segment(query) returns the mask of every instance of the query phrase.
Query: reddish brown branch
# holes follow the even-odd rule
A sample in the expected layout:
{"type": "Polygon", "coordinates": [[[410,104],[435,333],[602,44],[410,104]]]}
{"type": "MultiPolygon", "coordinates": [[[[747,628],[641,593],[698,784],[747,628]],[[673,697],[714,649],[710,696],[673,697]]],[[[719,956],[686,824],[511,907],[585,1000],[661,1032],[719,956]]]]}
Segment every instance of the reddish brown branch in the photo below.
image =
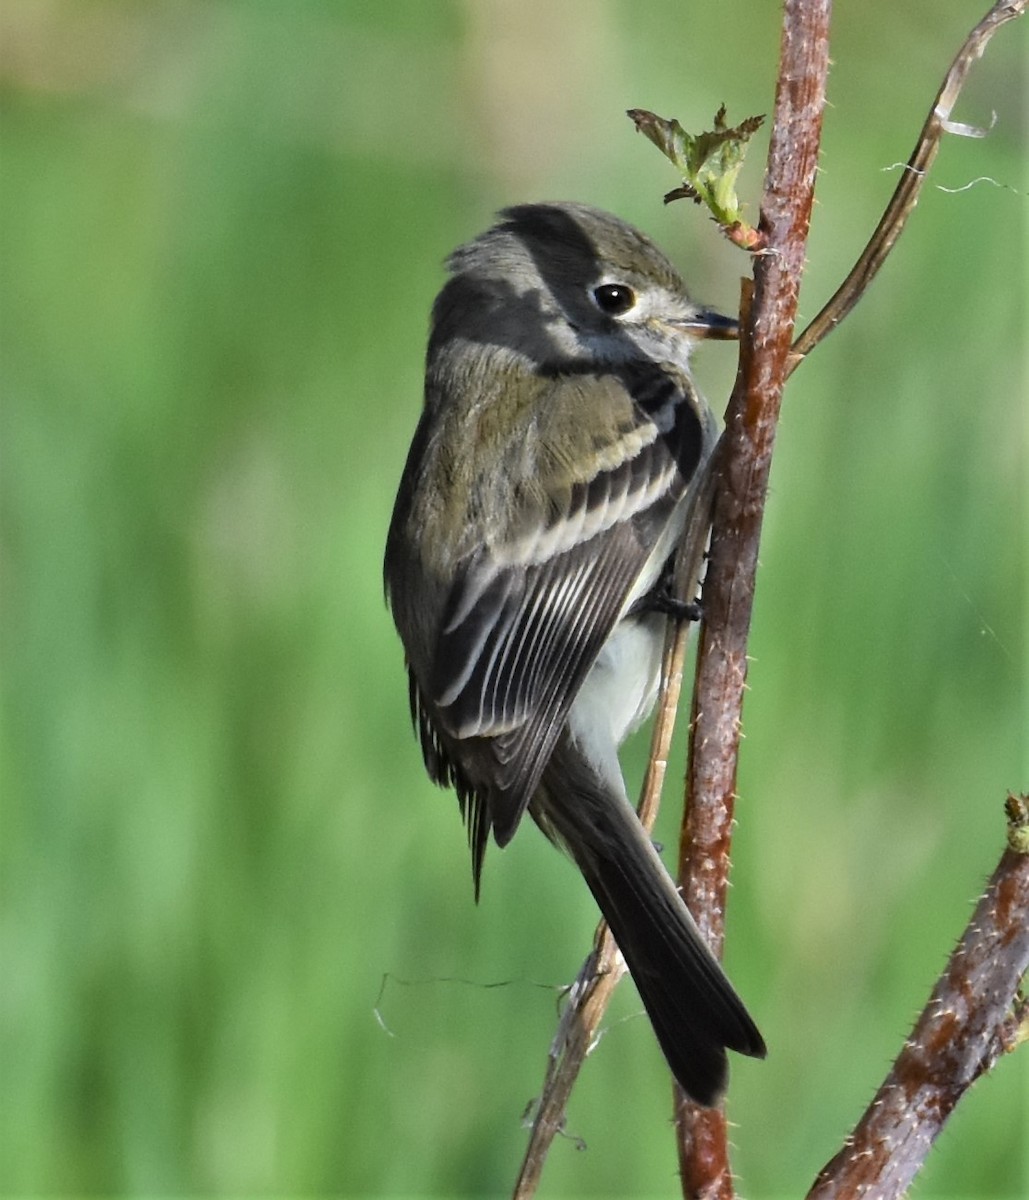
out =
{"type": "MultiPolygon", "coordinates": [[[[768,248],[756,260],[754,302],[743,330],[740,372],[728,412],[708,571],[703,594],[704,623],[700,642],[679,868],[685,900],[716,953],[721,953],[742,708],[759,539],[781,397],[784,386],[812,206],[827,75],[830,0],[786,0],[775,111],[759,228],[768,248]]],[[[702,1109],[676,1093],[675,1112],[683,1195],[727,1198],[733,1195],[723,1111],[702,1109]]]]}
{"type": "Polygon", "coordinates": [[[1012,1006],[1021,979],[1029,966],[1029,854],[1011,840],[913,1031],[879,1091],[842,1150],[822,1169],[807,1200],[834,1200],[861,1195],[887,1200],[904,1194],[953,1109],[973,1082],[1014,1044],[1012,1006]]]}

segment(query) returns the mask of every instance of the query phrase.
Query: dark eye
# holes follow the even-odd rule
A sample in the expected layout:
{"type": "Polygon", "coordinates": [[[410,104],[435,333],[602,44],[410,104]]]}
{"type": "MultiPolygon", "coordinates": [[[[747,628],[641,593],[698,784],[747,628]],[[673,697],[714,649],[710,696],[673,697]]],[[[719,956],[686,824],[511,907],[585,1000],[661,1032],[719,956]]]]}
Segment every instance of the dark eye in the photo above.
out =
{"type": "Polygon", "coordinates": [[[628,285],[611,283],[598,286],[593,292],[593,299],[602,312],[612,316],[619,316],[629,311],[636,304],[636,295],[628,285]]]}

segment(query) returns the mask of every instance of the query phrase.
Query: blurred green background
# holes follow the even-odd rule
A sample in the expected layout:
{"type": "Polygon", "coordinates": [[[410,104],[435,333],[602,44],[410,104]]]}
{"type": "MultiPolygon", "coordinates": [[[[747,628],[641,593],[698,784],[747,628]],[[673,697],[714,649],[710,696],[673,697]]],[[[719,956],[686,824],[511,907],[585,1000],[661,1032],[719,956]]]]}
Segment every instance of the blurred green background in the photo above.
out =
{"type": "MultiPolygon", "coordinates": [[[[489,862],[477,911],[456,803],[426,782],[408,725],[400,649],[382,602],[380,556],[396,483],[417,415],[427,317],[446,253],[510,201],[573,197],[616,210],[665,243],[703,300],[732,309],[747,263],[692,206],[661,207],[676,178],[622,114],[638,104],[702,128],[724,99],[732,119],[771,109],[779,6],[679,0],[428,0],[351,2],[4,0],[0,9],[3,459],[2,1002],[2,1185],[7,1194],[487,1196],[509,1192],[526,1138],[521,1113],[538,1088],[562,984],[578,970],[595,916],[578,876],[531,827],[489,862]]],[[[872,1096],[1001,851],[1005,789],[1026,788],[1025,24],[1001,29],[958,107],[958,119],[995,128],[986,140],[947,139],[931,180],[954,191],[930,187],[871,295],[790,383],[759,574],[729,934],[729,967],[772,1047],[766,1064],[736,1061],[730,1109],[742,1192],[756,1199],[801,1195],[872,1096]]],[[[849,268],[893,187],[947,62],[984,4],[885,0],[838,7],[819,193],[802,308],[810,318],[849,268]]],[[[636,996],[625,984],[569,1109],[569,1138],[554,1145],[543,1196],[675,1195],[667,1077],[636,996]]],[[[973,1088],[930,1158],[919,1197],[1026,1195],[1026,1049],[973,1088]]],[[[732,351],[708,349],[699,375],[719,412],[733,372],[732,351]]],[[[741,187],[756,202],[765,143],[760,135],[741,187]]],[[[670,788],[662,837],[674,841],[678,803],[670,788]]],[[[638,778],[645,745],[626,758],[638,778]]]]}

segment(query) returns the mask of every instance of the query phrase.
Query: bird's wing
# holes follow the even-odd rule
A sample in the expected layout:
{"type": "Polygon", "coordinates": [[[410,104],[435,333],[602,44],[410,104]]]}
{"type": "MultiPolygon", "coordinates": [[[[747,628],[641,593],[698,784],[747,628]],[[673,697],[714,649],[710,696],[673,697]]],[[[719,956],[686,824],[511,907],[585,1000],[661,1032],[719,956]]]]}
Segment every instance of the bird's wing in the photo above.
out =
{"type": "Polygon", "coordinates": [[[444,608],[428,688],[432,708],[451,738],[477,740],[475,754],[489,754],[488,794],[470,797],[470,835],[480,857],[491,824],[501,846],[510,839],[534,791],[573,700],[616,622],[642,589],[640,577],[705,451],[705,426],[687,380],[655,368],[630,374],[576,373],[549,379],[514,452],[524,456],[514,477],[527,481],[512,499],[510,481],[498,472],[496,501],[483,506],[486,512],[507,512],[507,519],[485,534],[461,562],[444,608]]]}

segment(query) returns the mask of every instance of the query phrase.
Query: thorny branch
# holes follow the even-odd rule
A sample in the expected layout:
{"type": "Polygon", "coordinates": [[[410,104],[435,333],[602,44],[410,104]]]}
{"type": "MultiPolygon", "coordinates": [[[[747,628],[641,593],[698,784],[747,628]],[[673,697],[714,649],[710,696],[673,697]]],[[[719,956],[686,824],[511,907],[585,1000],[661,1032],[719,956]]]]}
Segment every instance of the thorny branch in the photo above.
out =
{"type": "MultiPolygon", "coordinates": [[[[786,0],[772,133],[758,230],[767,249],[756,257],[753,303],[741,331],[740,368],[726,418],[725,451],[716,499],[693,703],[686,794],[680,843],[679,875],[686,903],[716,954],[722,950],[747,655],[761,527],[807,244],[828,72],[831,0],[786,0]]],[[[734,1195],[724,1108],[703,1109],[675,1090],[674,1103],[682,1195],[728,1200],[734,1195]]]]}
{"type": "Polygon", "coordinates": [[[975,1080],[990,1069],[998,1057],[1028,1035],[1026,1004],[1013,998],[1029,965],[1029,823],[1025,797],[1009,797],[1009,844],[929,1000],[889,1074],[843,1148],[820,1172],[807,1200],[843,1200],[856,1196],[874,1196],[879,1200],[903,1196],[955,1106],[975,1080]]]}

